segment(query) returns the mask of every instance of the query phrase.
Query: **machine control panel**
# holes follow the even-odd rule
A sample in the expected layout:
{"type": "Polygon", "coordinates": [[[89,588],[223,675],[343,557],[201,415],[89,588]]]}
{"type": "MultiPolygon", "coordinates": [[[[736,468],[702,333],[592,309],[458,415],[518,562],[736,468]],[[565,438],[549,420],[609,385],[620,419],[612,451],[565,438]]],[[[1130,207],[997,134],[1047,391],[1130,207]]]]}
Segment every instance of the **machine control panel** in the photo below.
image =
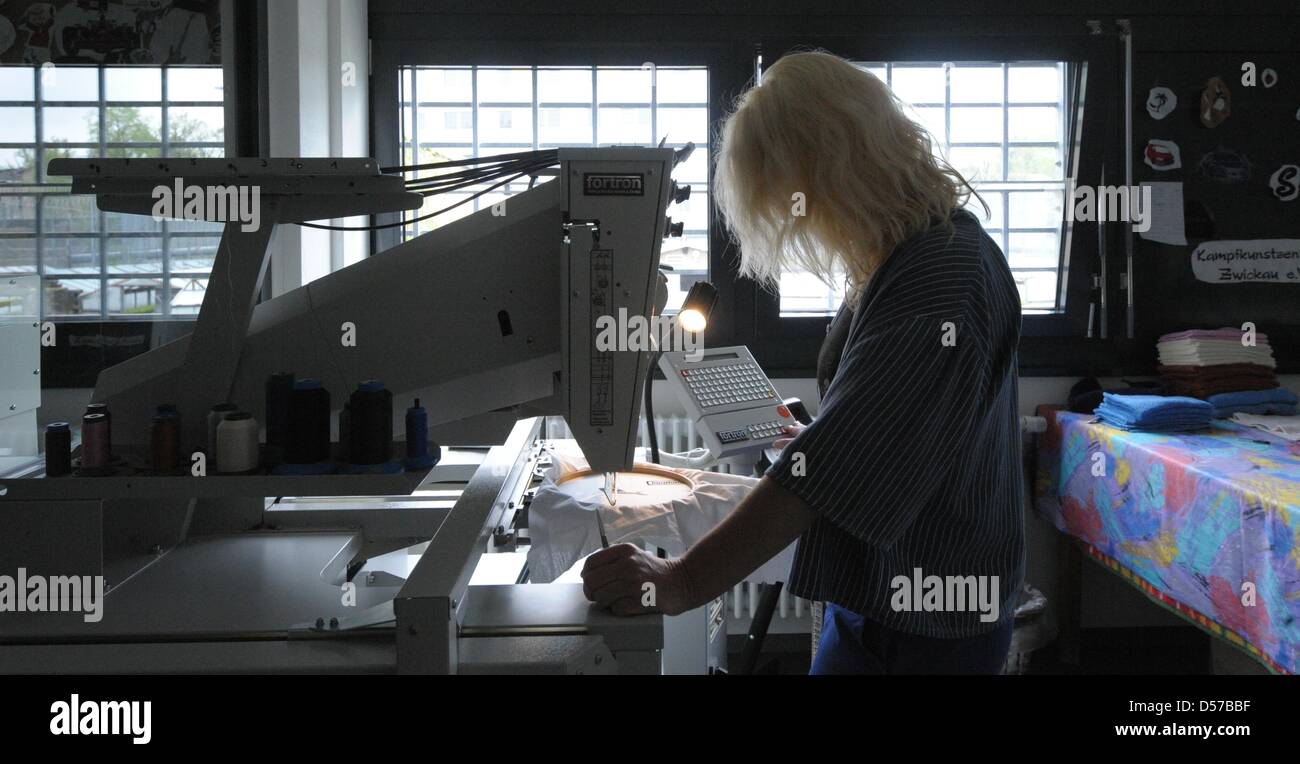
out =
{"type": "Polygon", "coordinates": [[[690,352],[664,352],[660,359],[660,368],[682,401],[706,444],[720,459],[768,448],[782,433],[782,428],[796,421],[773,385],[744,345],[690,352]]]}

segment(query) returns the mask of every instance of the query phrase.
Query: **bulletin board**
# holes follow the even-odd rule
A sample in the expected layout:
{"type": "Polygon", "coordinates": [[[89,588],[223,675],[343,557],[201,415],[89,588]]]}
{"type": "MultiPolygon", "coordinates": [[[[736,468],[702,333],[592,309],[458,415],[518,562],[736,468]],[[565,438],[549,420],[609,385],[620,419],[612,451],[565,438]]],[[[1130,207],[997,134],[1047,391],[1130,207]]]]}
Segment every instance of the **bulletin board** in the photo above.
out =
{"type": "Polygon", "coordinates": [[[0,0],[0,63],[38,66],[46,64],[96,64],[211,65],[221,63],[220,0],[0,0]]]}
{"type": "MultiPolygon", "coordinates": [[[[1135,335],[1138,342],[1152,348],[1159,334],[1193,328],[1239,327],[1249,321],[1269,337],[1282,372],[1300,372],[1300,260],[1278,269],[1271,259],[1259,271],[1299,269],[1293,280],[1281,271],[1276,282],[1227,281],[1211,282],[1196,278],[1192,254],[1207,241],[1290,240],[1300,250],[1300,197],[1283,202],[1269,182],[1282,165],[1300,165],[1300,52],[1243,52],[1186,53],[1165,51],[1136,56],[1133,68],[1133,122],[1134,182],[1182,182],[1186,245],[1156,243],[1135,235],[1133,270],[1135,335]],[[1223,109],[1209,115],[1213,128],[1202,123],[1202,94],[1210,77],[1220,77],[1228,93],[1227,116],[1218,121],[1223,109]],[[1169,144],[1156,144],[1151,156],[1146,152],[1151,139],[1175,143],[1181,168],[1155,169],[1151,164],[1169,164],[1169,144]],[[1243,62],[1255,63],[1255,86],[1243,85],[1243,62]],[[1149,99],[1169,113],[1158,119],[1147,111],[1149,99]],[[1176,105],[1161,107],[1171,93],[1176,97],[1176,105]],[[1151,97],[1154,87],[1169,89],[1151,97]]],[[[1274,184],[1284,197],[1300,177],[1284,178],[1274,184]]],[[[1211,271],[1201,262],[1202,277],[1211,271]]]]}

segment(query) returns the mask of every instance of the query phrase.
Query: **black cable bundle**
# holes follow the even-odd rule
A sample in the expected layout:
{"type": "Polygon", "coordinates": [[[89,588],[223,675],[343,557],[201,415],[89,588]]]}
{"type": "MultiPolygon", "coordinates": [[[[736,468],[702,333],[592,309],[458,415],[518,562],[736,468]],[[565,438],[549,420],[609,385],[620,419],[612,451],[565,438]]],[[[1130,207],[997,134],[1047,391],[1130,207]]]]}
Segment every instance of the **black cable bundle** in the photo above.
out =
{"type": "Polygon", "coordinates": [[[499,155],[490,157],[388,167],[381,168],[381,172],[388,174],[459,168],[464,168],[432,176],[406,180],[406,189],[426,197],[457,191],[489,183],[494,184],[446,207],[416,218],[388,224],[349,227],[300,222],[300,226],[328,230],[355,231],[369,231],[404,226],[430,219],[470,202],[526,176],[532,176],[558,163],[558,151],[552,149],[499,155]]]}

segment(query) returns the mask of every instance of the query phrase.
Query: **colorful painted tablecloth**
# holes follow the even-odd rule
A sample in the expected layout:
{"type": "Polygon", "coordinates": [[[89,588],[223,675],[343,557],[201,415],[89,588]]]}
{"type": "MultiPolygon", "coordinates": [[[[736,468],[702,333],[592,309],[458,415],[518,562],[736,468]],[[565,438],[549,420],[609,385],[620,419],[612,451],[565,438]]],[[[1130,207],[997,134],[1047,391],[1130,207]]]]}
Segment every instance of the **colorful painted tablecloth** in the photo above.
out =
{"type": "Polygon", "coordinates": [[[1035,491],[1038,510],[1064,532],[1083,540],[1100,559],[1108,558],[1127,570],[1145,592],[1258,658],[1275,671],[1300,673],[1300,444],[1225,420],[1214,420],[1213,429],[1198,433],[1168,434],[1129,432],[1095,422],[1093,416],[1041,407],[1039,413],[1048,419],[1048,430],[1040,437],[1035,491]]]}

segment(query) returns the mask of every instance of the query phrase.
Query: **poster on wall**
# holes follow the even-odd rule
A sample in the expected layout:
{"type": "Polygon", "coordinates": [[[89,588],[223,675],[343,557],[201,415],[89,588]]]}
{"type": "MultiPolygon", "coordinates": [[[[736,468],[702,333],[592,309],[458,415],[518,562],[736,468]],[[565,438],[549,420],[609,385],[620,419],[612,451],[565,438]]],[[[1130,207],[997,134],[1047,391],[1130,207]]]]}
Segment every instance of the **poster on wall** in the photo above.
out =
{"type": "Polygon", "coordinates": [[[1223,284],[1249,282],[1300,284],[1300,239],[1261,239],[1257,240],[1229,240],[1205,242],[1198,246],[1191,255],[1194,277],[1203,282],[1223,284]]]}
{"type": "Polygon", "coordinates": [[[38,66],[44,64],[92,64],[211,65],[220,63],[220,0],[56,0],[44,2],[29,0],[0,0],[0,31],[13,29],[12,39],[0,39],[0,63],[38,66]]]}

